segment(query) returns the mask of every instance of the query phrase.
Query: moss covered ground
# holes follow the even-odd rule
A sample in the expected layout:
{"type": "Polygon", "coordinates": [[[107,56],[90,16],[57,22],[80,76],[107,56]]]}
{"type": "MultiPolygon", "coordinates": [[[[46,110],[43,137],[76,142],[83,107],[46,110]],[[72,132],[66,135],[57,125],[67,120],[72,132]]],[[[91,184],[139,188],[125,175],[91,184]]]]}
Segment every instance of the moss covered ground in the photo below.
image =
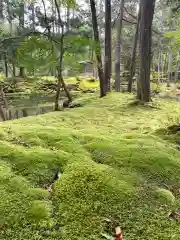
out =
{"type": "Polygon", "coordinates": [[[173,101],[156,100],[152,105],[146,106],[131,104],[133,96],[131,95],[113,93],[102,99],[94,97],[85,100],[85,107],[46,114],[42,116],[29,117],[0,124],[0,240],[57,240],[61,239],[68,240],[98,240],[103,239],[102,234],[113,235],[115,226],[120,225],[126,240],[139,239],[161,239],[165,240],[180,239],[179,228],[180,220],[171,220],[168,216],[172,210],[180,211],[180,197],[178,192],[172,193],[165,186],[176,189],[180,188],[180,154],[175,143],[165,139],[159,133],[159,129],[165,128],[173,123],[177,122],[180,111],[180,104],[173,101]],[[62,174],[60,179],[54,183],[52,192],[48,192],[46,185],[51,184],[57,168],[59,168],[62,174]]]}

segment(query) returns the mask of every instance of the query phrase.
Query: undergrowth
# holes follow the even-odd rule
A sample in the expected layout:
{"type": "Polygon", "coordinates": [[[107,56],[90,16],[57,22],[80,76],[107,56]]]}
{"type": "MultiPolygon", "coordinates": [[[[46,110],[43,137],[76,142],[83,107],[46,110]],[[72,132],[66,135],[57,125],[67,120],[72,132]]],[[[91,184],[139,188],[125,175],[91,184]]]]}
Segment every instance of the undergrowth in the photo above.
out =
{"type": "Polygon", "coordinates": [[[14,239],[33,240],[38,239],[93,240],[103,239],[101,234],[107,232],[113,236],[115,226],[120,225],[125,239],[169,239],[179,239],[179,220],[171,221],[168,216],[171,211],[180,209],[180,194],[172,194],[164,185],[180,188],[180,154],[173,142],[165,141],[156,131],[161,128],[166,128],[169,124],[169,116],[176,118],[179,114],[180,106],[174,102],[164,102],[156,100],[157,108],[129,104],[132,100],[132,96],[124,94],[111,94],[107,97],[94,101],[88,100],[86,107],[46,114],[42,116],[32,117],[2,123],[0,127],[0,151],[1,155],[0,166],[0,239],[5,240],[14,239]],[[45,187],[52,182],[57,168],[61,170],[61,177],[53,186],[52,194],[45,187]],[[107,218],[114,228],[107,230],[107,218]]]}

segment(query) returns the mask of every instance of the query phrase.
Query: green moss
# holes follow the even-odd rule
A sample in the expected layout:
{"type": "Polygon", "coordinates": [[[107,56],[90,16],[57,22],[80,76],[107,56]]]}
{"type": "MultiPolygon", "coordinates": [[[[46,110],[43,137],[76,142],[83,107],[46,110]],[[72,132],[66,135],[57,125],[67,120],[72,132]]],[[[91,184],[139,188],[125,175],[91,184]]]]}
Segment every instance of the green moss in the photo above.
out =
{"type": "Polygon", "coordinates": [[[166,204],[171,203],[169,204],[173,204],[175,202],[175,198],[174,196],[169,190],[158,188],[156,191],[156,196],[158,200],[166,204]]]}
{"type": "Polygon", "coordinates": [[[42,199],[47,200],[50,198],[50,194],[47,190],[40,188],[31,188],[27,191],[29,191],[29,195],[33,197],[33,199],[42,200],[42,199]]]}
{"type": "MultiPolygon", "coordinates": [[[[180,152],[176,150],[175,141],[166,141],[160,136],[167,132],[164,130],[157,134],[160,128],[167,129],[171,122],[179,116],[180,105],[178,103],[155,100],[159,108],[151,108],[151,106],[132,106],[133,96],[129,94],[114,94],[101,99],[89,97],[85,97],[85,107],[11,121],[1,124],[0,129],[2,133],[0,144],[1,159],[0,164],[0,219],[1,234],[0,239],[5,240],[13,239],[40,240],[67,239],[65,240],[82,239],[96,240],[101,239],[101,233],[107,232],[106,218],[110,219],[113,226],[118,224],[122,227],[124,239],[179,239],[179,225],[175,222],[169,221],[168,215],[171,210],[180,206],[178,196],[174,197],[170,192],[162,188],[163,184],[179,187],[180,181],[180,152]],[[61,170],[61,178],[52,186],[53,192],[48,192],[47,188],[53,181],[57,168],[61,170]]],[[[114,226],[110,234],[114,235],[114,226]]],[[[177,137],[172,134],[171,138],[177,137]]]]}
{"type": "Polygon", "coordinates": [[[29,218],[38,222],[42,220],[44,220],[50,218],[50,217],[52,213],[52,207],[50,203],[46,201],[38,200],[34,200],[36,201],[33,201],[31,206],[30,207],[28,214],[29,218]]]}

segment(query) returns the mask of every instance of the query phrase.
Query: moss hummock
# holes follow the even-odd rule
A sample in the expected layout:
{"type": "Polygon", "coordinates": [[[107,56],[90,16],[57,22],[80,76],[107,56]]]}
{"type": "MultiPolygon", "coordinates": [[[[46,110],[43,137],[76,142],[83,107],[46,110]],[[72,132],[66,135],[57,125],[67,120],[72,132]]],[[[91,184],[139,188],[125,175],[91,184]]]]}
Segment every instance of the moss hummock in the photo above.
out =
{"type": "Polygon", "coordinates": [[[132,95],[120,94],[111,94],[103,99],[89,100],[85,107],[46,114],[42,116],[32,117],[2,123],[0,127],[0,221],[0,239],[5,240],[15,239],[32,240],[52,240],[56,239],[73,240],[100,240],[105,233],[113,235],[114,226],[120,224],[125,239],[161,239],[166,240],[179,239],[179,220],[171,221],[168,216],[172,210],[180,211],[180,197],[164,187],[164,185],[180,188],[180,154],[173,142],[165,141],[157,134],[157,130],[171,125],[171,119],[177,119],[180,109],[180,104],[173,102],[162,102],[156,99],[156,107],[146,106],[135,106],[129,104],[132,100],[132,95]],[[60,179],[53,184],[52,192],[47,191],[52,182],[58,167],[61,173],[60,179]],[[113,228],[107,229],[107,218],[113,228]]]}

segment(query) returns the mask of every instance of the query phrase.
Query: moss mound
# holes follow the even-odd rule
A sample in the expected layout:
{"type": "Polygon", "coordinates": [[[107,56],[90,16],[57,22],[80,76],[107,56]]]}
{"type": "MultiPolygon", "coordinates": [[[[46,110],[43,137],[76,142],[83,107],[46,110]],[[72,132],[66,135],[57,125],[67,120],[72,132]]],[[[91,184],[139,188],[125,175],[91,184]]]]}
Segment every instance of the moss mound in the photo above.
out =
{"type": "Polygon", "coordinates": [[[102,239],[102,234],[114,235],[114,226],[121,225],[125,239],[180,239],[178,221],[171,221],[168,217],[169,212],[173,210],[179,210],[180,198],[164,187],[164,184],[178,188],[180,184],[180,154],[175,145],[164,140],[155,134],[158,129],[169,125],[169,116],[175,117],[179,115],[180,106],[173,102],[156,102],[160,108],[151,108],[147,106],[129,106],[132,99],[131,95],[112,94],[106,98],[97,100],[94,104],[89,102],[84,108],[80,108],[12,121],[1,124],[0,135],[1,142],[0,147],[1,156],[0,163],[0,239],[4,240],[15,239],[36,240],[73,239],[81,240],[85,239],[94,240],[102,239]],[[51,193],[47,190],[53,181],[57,168],[61,170],[61,178],[53,184],[51,193]],[[111,226],[107,228],[107,218],[111,226]]]}

